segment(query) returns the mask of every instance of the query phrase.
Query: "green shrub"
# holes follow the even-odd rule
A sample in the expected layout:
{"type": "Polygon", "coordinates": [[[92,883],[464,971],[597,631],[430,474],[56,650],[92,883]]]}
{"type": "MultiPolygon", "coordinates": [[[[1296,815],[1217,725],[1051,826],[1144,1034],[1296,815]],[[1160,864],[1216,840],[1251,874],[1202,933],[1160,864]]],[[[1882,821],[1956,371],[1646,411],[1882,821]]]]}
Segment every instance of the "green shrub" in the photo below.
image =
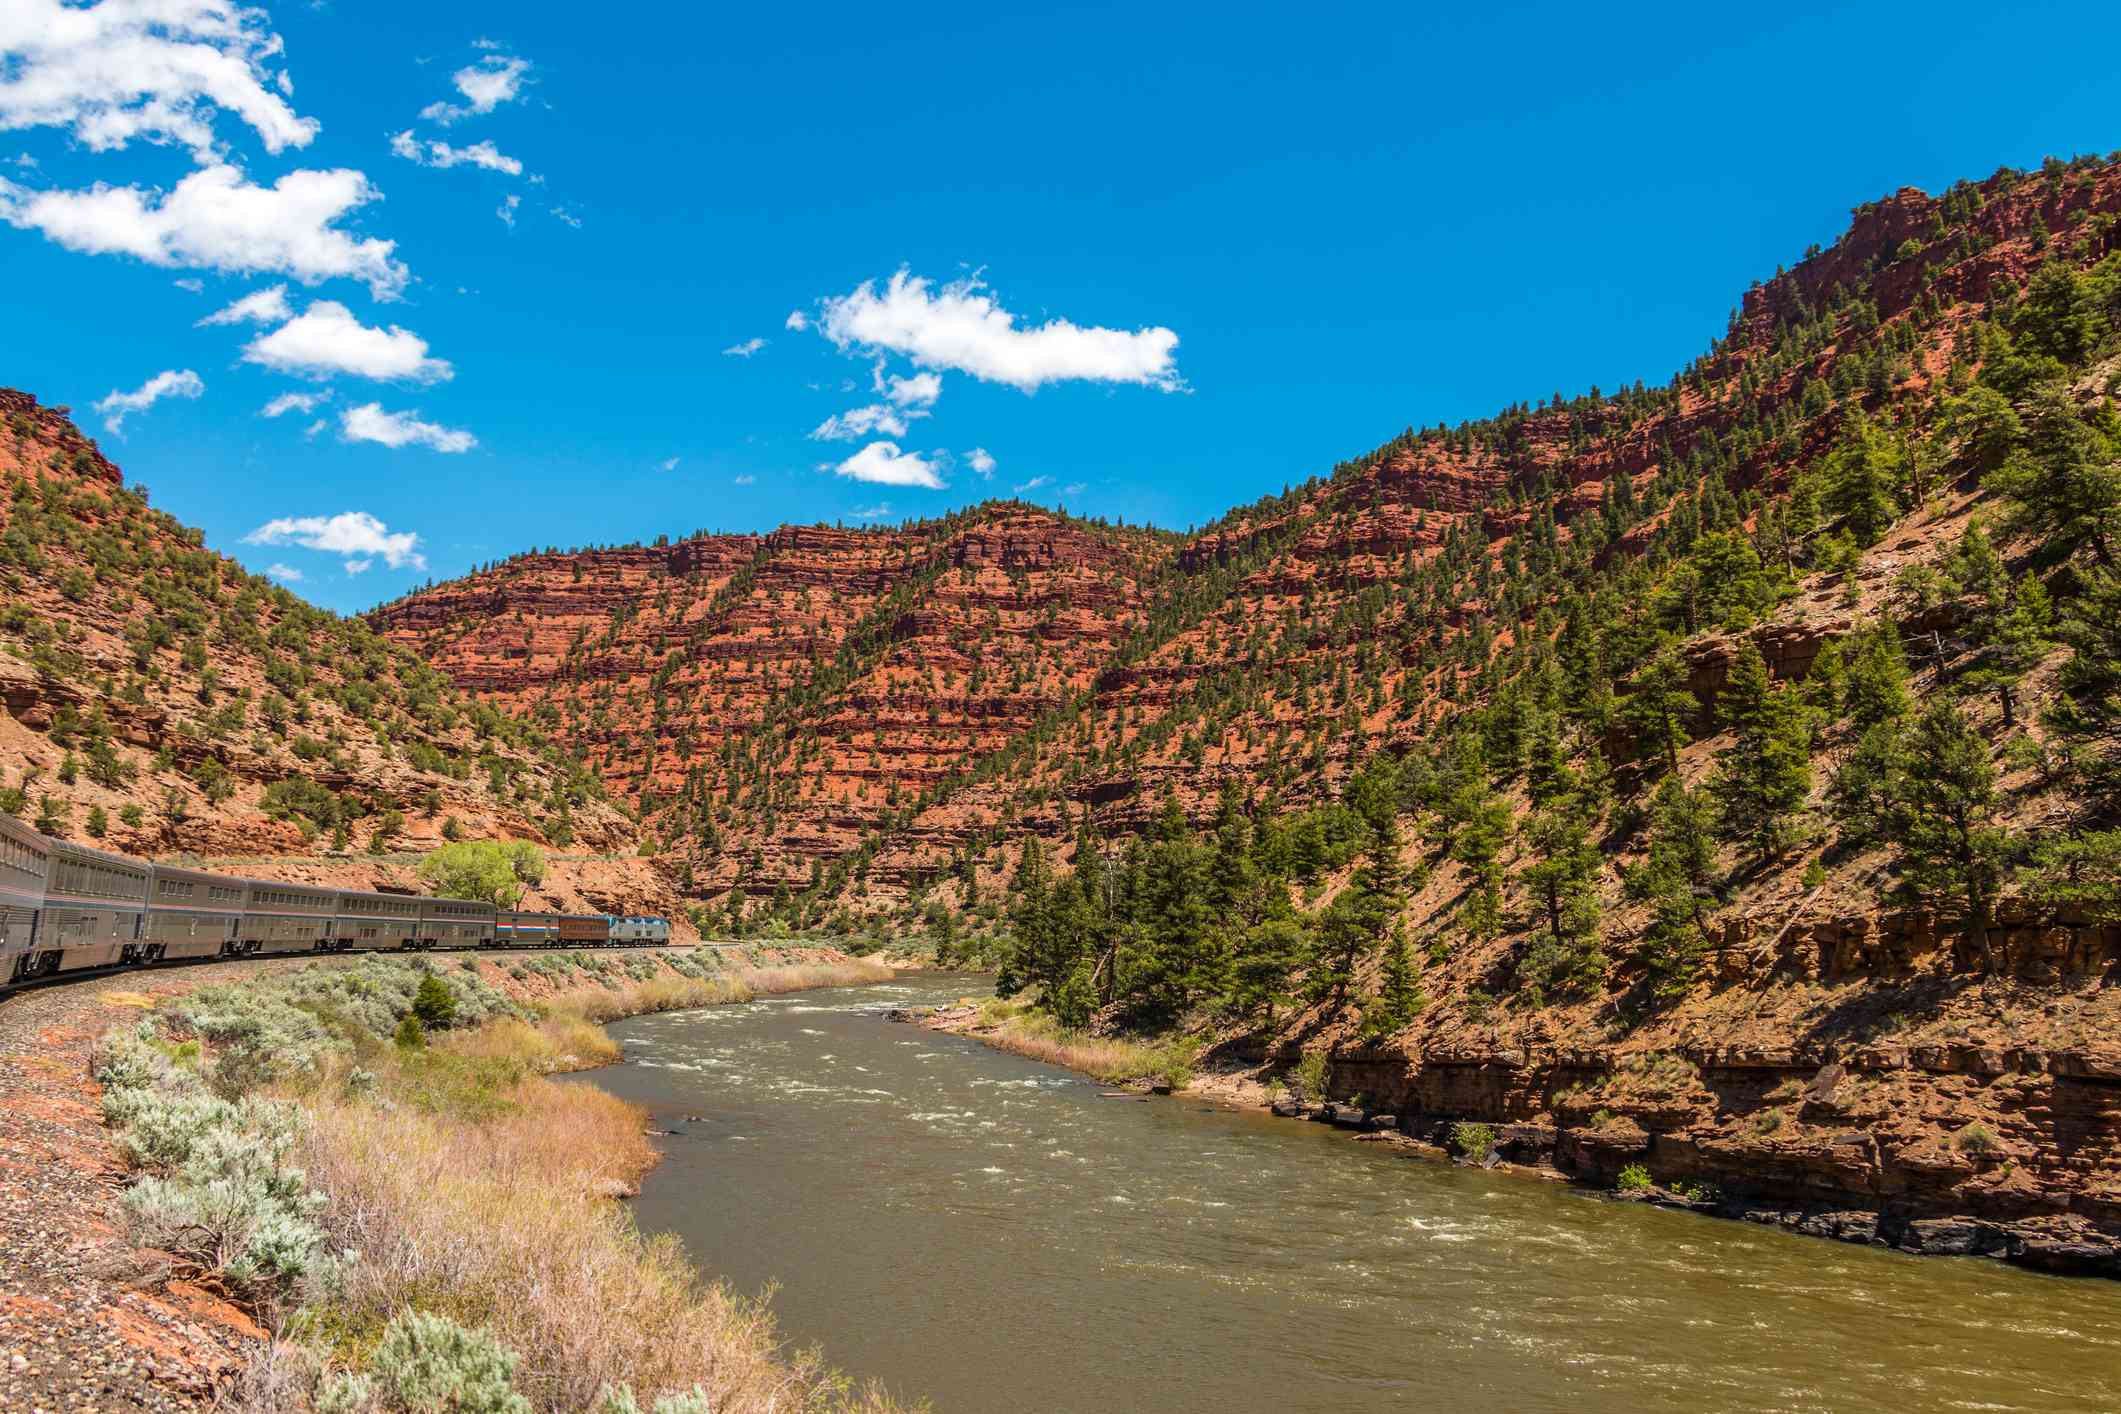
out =
{"type": "Polygon", "coordinates": [[[421,1049],[425,1044],[425,1029],[416,1015],[408,1013],[400,1022],[394,1033],[394,1042],[400,1049],[409,1051],[421,1049]]]}
{"type": "Polygon", "coordinates": [[[1633,1192],[1646,1190],[1652,1187],[1652,1179],[1646,1167],[1640,1164],[1629,1164],[1620,1170],[1615,1183],[1616,1190],[1622,1192],[1633,1192]]]}
{"type": "Polygon", "coordinates": [[[1461,1155],[1476,1164],[1485,1163],[1494,1153],[1497,1135],[1493,1127],[1484,1123],[1460,1122],[1454,1125],[1451,1135],[1451,1145],[1461,1155]]]}
{"type": "Polygon", "coordinates": [[[445,1317],[410,1310],[391,1321],[371,1361],[372,1374],[389,1407],[415,1414],[531,1414],[531,1402],[512,1388],[512,1378],[521,1358],[483,1329],[468,1329],[445,1317]]]}
{"type": "Polygon", "coordinates": [[[423,978],[413,1000],[411,1014],[426,1031],[448,1029],[454,1023],[457,1010],[453,992],[448,984],[435,974],[430,974],[423,978]]]}
{"type": "Polygon", "coordinates": [[[1327,1051],[1306,1051],[1288,1076],[1288,1087],[1293,1097],[1303,1103],[1321,1102],[1327,1097],[1330,1074],[1330,1058],[1327,1051]]]}
{"type": "MultiPolygon", "coordinates": [[[[706,1390],[696,1387],[694,1391],[657,1398],[648,1414],[714,1414],[710,1398],[706,1390]]],[[[616,1389],[605,1389],[593,1414],[645,1414],[630,1388],[623,1387],[616,1389]]]]}

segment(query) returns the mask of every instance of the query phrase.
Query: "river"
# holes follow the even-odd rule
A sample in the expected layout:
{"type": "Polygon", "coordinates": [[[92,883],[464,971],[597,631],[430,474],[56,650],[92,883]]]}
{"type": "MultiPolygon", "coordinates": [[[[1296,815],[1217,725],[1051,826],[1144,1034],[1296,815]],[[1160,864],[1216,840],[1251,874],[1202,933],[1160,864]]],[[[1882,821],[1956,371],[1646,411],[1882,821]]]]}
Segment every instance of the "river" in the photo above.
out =
{"type": "Polygon", "coordinates": [[[1612,1411],[2121,1410],[2121,1283],[2045,1277],[1982,1260],[1915,1258],[1598,1198],[1560,1185],[1408,1158],[1310,1124],[1210,1109],[1184,1098],[1116,1099],[1065,1071],[881,1018],[884,1009],[986,991],[986,979],[928,974],[878,986],[807,993],[616,1024],[630,1063],[591,1073],[594,1083],[645,1106],[670,1136],[636,1206],[644,1230],[677,1233],[702,1267],[749,1293],[771,1286],[783,1331],[840,1366],[947,1414],[994,1411],[1612,1411]]]}

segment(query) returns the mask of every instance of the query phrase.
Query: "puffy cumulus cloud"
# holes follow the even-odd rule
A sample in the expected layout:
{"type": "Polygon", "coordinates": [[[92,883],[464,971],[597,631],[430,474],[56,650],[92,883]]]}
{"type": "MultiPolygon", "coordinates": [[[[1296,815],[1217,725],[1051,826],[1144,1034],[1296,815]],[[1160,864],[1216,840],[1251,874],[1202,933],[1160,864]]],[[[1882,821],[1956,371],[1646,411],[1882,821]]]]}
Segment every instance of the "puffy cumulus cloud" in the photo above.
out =
{"type": "Polygon", "coordinates": [[[809,433],[811,439],[851,441],[861,437],[880,433],[887,436],[900,437],[907,435],[909,426],[906,415],[888,405],[873,404],[859,407],[829,417],[809,433]]]}
{"type": "Polygon", "coordinates": [[[943,490],[944,485],[934,464],[915,453],[903,451],[894,441],[877,441],[869,444],[831,469],[838,475],[866,483],[943,490]]]}
{"type": "Polygon", "coordinates": [[[724,356],[732,356],[748,359],[764,348],[768,341],[761,337],[754,337],[725,348],[721,351],[724,356]]]}
{"type": "Polygon", "coordinates": [[[169,397],[196,399],[205,392],[205,386],[195,371],[185,370],[164,370],[131,392],[114,390],[93,406],[103,416],[107,427],[114,435],[121,435],[125,418],[132,413],[143,412],[162,399],[169,397]]]}
{"type": "Polygon", "coordinates": [[[363,325],[345,305],[333,301],[315,301],[301,315],[252,340],[243,350],[242,360],[281,372],[314,379],[346,374],[382,381],[437,382],[453,377],[453,368],[447,361],[428,357],[428,343],[412,332],[395,325],[382,329],[363,325]]]}
{"type": "Polygon", "coordinates": [[[300,583],[305,577],[300,569],[276,562],[267,567],[267,575],[272,579],[285,583],[300,583]]]}
{"type": "Polygon", "coordinates": [[[243,537],[246,543],[261,545],[293,545],[346,558],[349,573],[359,573],[377,558],[393,569],[409,568],[424,571],[428,565],[419,550],[420,538],[414,531],[391,532],[383,521],[366,511],[347,511],[329,516],[282,517],[267,522],[243,537]]]}
{"type": "Polygon", "coordinates": [[[930,408],[939,399],[941,388],[941,377],[934,373],[921,373],[908,377],[892,376],[886,377],[878,373],[878,391],[884,393],[893,404],[907,408],[930,408]]]}
{"type": "Polygon", "coordinates": [[[499,152],[489,139],[461,148],[440,140],[431,140],[423,144],[414,138],[409,129],[391,136],[390,147],[395,155],[420,165],[446,169],[464,164],[512,175],[522,175],[522,161],[499,152]]]}
{"type": "Polygon", "coordinates": [[[320,125],[296,114],[286,99],[291,87],[285,72],[266,67],[284,48],[262,11],[224,0],[110,0],[84,5],[52,0],[8,0],[0,6],[0,130],[48,126],[68,129],[85,146],[98,151],[122,148],[135,139],[188,146],[202,163],[215,152],[214,114],[223,109],[252,127],[269,153],[309,144],[320,125]]]}
{"type": "Polygon", "coordinates": [[[37,230],[60,245],[82,253],[128,255],[155,266],[205,268],[232,274],[281,274],[311,284],[334,277],[365,282],[376,298],[394,298],[410,278],[406,266],[392,258],[394,242],[374,238],[358,239],[335,226],[344,215],[380,195],[361,172],[349,169],[293,171],[268,187],[254,185],[235,167],[217,163],[189,174],[167,193],[98,184],[85,191],[30,190],[0,178],[0,219],[20,228],[37,230]]]}
{"type": "Polygon", "coordinates": [[[806,330],[810,327],[810,322],[807,316],[803,311],[797,310],[790,313],[784,322],[785,330],[800,332],[806,330]]]}
{"type": "Polygon", "coordinates": [[[516,212],[521,203],[521,196],[512,193],[505,196],[501,205],[496,208],[495,216],[512,229],[516,223],[516,212]]]}
{"type": "Polygon", "coordinates": [[[274,397],[260,411],[260,417],[277,418],[292,411],[308,414],[330,398],[329,392],[309,393],[291,392],[274,397]]]}
{"type": "Polygon", "coordinates": [[[880,293],[872,281],[865,281],[850,294],[821,300],[818,328],[842,350],[901,354],[923,368],[959,371],[1029,393],[1050,382],[1083,381],[1146,385],[1173,392],[1185,387],[1172,358],[1179,336],[1161,326],[1127,331],[1054,320],[1035,327],[1018,327],[1016,316],[1001,307],[978,279],[965,279],[938,288],[901,268],[880,293]]]}
{"type": "Polygon", "coordinates": [[[977,474],[983,478],[991,477],[997,465],[996,459],[982,447],[976,447],[965,453],[967,465],[977,474]]]}
{"type": "Polygon", "coordinates": [[[439,100],[420,110],[420,118],[446,125],[470,116],[490,113],[501,104],[518,98],[531,66],[527,60],[488,52],[475,63],[458,70],[452,76],[453,85],[466,102],[461,105],[439,100]]]}
{"type": "Polygon", "coordinates": [[[275,324],[288,320],[293,314],[286,296],[286,285],[278,284],[255,291],[238,299],[225,307],[196,321],[196,327],[224,326],[244,323],[275,324]]]}
{"type": "Polygon", "coordinates": [[[350,442],[372,442],[393,448],[415,445],[425,446],[442,453],[464,453],[478,446],[476,438],[468,431],[421,421],[411,412],[388,412],[372,402],[346,410],[341,416],[341,437],[350,442]]]}

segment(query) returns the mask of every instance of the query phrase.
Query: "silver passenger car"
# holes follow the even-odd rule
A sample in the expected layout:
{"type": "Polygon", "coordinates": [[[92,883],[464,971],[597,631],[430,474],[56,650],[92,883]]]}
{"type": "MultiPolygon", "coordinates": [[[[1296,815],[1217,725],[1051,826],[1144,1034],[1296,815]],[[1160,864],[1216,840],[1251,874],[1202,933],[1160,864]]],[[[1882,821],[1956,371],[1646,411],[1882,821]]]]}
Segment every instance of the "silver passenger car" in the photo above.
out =
{"type": "Polygon", "coordinates": [[[464,947],[491,946],[495,939],[496,910],[490,903],[438,898],[422,898],[421,903],[419,943],[424,947],[464,947]]]}
{"type": "Polygon", "coordinates": [[[31,975],[38,961],[33,949],[40,911],[44,906],[50,859],[50,842],[42,835],[5,814],[0,814],[0,985],[31,975]]]}
{"type": "Polygon", "coordinates": [[[141,940],[140,961],[233,955],[238,949],[240,927],[247,891],[244,881],[204,871],[154,864],[148,910],[141,940]]]}
{"type": "Polygon", "coordinates": [[[411,895],[339,890],[336,895],[330,948],[335,951],[399,950],[416,946],[420,938],[421,897],[411,895]]]}
{"type": "Polygon", "coordinates": [[[246,904],[239,934],[240,950],[247,955],[306,953],[323,950],[329,939],[337,893],[329,889],[268,881],[248,880],[246,904]]]}
{"type": "Polygon", "coordinates": [[[150,865],[116,854],[67,841],[52,840],[45,903],[34,947],[41,972],[68,971],[136,960],[151,879],[150,865]]]}

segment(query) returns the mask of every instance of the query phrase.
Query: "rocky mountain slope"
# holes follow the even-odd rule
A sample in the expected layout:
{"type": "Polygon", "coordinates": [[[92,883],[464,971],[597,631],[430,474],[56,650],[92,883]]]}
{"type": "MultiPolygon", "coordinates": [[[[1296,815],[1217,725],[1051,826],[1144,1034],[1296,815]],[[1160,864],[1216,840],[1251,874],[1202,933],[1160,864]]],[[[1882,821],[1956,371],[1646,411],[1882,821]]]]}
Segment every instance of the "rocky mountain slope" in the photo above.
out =
{"type": "Polygon", "coordinates": [[[1088,525],[1018,506],[983,506],[939,525],[522,559],[384,608],[373,621],[472,688],[536,707],[640,805],[692,887],[747,924],[875,921],[990,937],[1004,980],[1062,1028],[1185,1030],[1242,1062],[1509,1151],[1834,1235],[2121,1273],[2121,1019],[2105,980],[2121,951],[2121,640],[2121,159],[2082,159],[1863,205],[1840,240],[1747,291],[1725,334],[1665,385],[1539,399],[1477,423],[1419,429],[1182,540],[1088,525]],[[762,593],[730,560],[848,587],[836,611],[762,593]],[[968,541],[998,548],[992,570],[938,572],[968,541]],[[539,665],[526,679],[490,676],[513,648],[539,665]]]}
{"type": "Polygon", "coordinates": [[[200,534],[156,510],[66,415],[23,392],[0,391],[0,806],[42,830],[144,857],[225,861],[252,873],[358,885],[411,883],[409,853],[449,837],[533,839],[562,852],[546,890],[554,900],[681,912],[665,878],[633,855],[635,822],[533,728],[462,693],[444,677],[358,622],[326,614],[202,546],[200,534]]]}

